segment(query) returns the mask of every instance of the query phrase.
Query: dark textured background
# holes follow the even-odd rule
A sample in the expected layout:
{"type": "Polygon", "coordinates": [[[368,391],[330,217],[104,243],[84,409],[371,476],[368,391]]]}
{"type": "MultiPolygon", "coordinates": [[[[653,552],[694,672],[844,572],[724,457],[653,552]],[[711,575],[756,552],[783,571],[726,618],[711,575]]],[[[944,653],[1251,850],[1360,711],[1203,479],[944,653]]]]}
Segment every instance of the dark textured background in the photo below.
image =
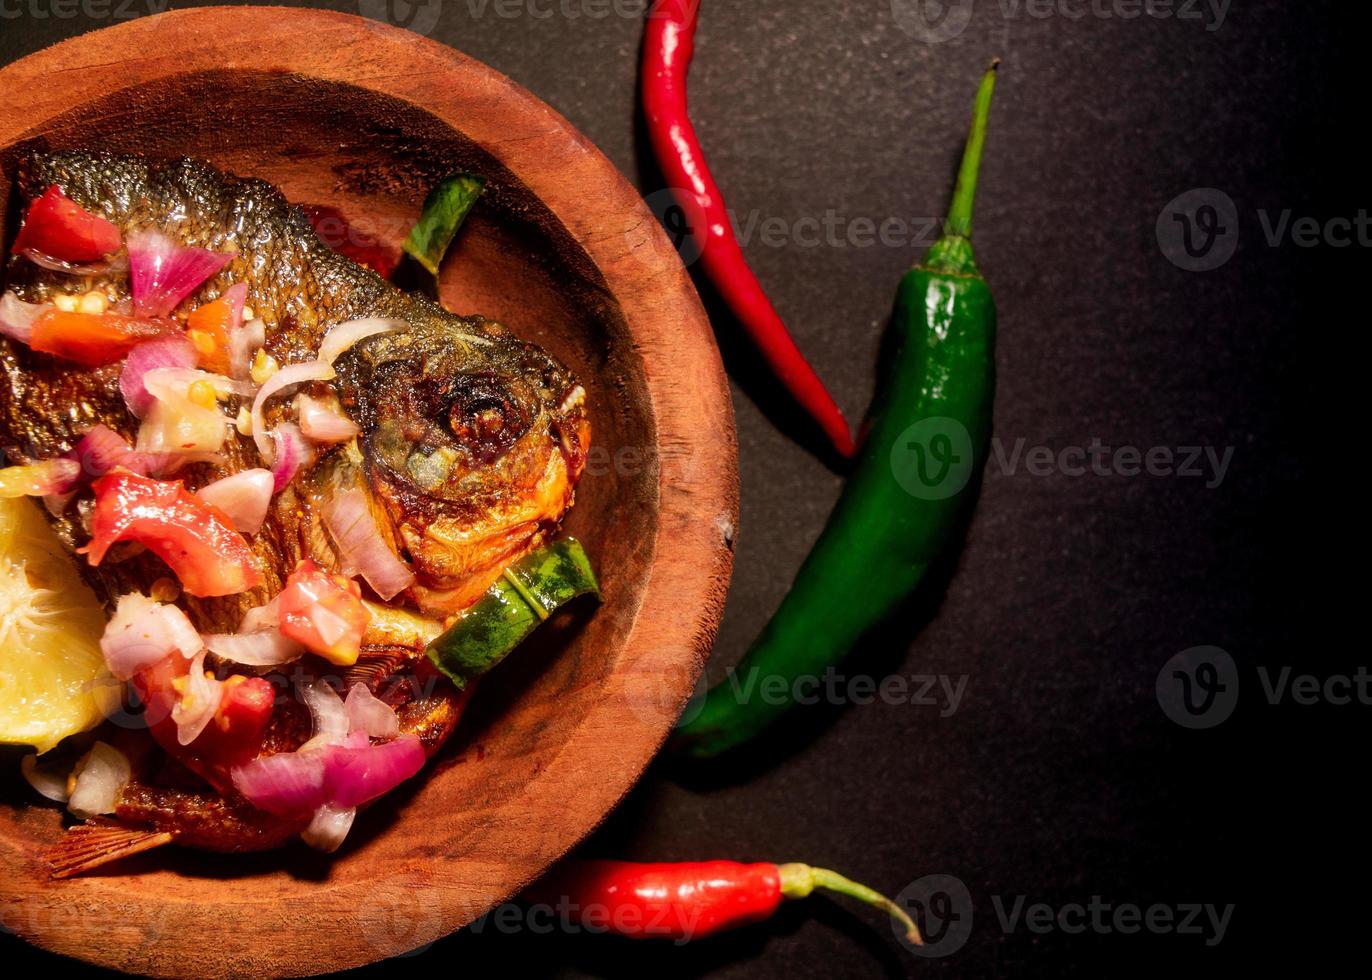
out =
{"type": "MultiPolygon", "coordinates": [[[[881,704],[823,711],[771,749],[767,766],[684,782],[656,766],[586,850],[647,860],[724,856],[822,863],[894,892],[926,874],[950,874],[966,885],[974,911],[971,939],[950,957],[921,961],[902,951],[877,915],[820,899],[789,910],[771,925],[682,949],[584,936],[466,934],[364,972],[630,977],[1132,975],[1179,967],[1218,972],[1246,954],[1316,965],[1361,914],[1315,884],[1315,875],[1341,874],[1357,852],[1338,844],[1361,774],[1344,730],[1364,731],[1367,706],[1269,704],[1256,670],[1286,665],[1321,676],[1350,671],[1366,642],[1340,630],[1339,610],[1355,607],[1363,524],[1348,517],[1364,465],[1337,430],[1359,406],[1352,344],[1365,324],[1366,248],[1266,244],[1259,213],[1352,217],[1368,196],[1348,194],[1366,114],[1359,87],[1340,88],[1335,4],[1233,2],[1215,31],[1213,7],[1195,7],[1202,20],[1157,16],[1070,16],[1035,17],[1009,0],[978,1],[965,32],[929,45],[902,30],[893,14],[915,0],[706,0],[691,88],[699,135],[739,218],[919,218],[944,209],[977,75],[991,53],[1004,58],[977,215],[977,249],[1002,311],[996,429],[1004,447],[1111,445],[1235,447],[1219,487],[1202,478],[1013,472],[993,461],[956,575],[925,623],[901,623],[845,668],[847,673],[968,675],[960,710],[881,704]],[[1198,935],[1005,931],[996,904],[1088,902],[1095,895],[1112,904],[1236,903],[1228,934],[1212,948],[1198,935]],[[1221,646],[1236,658],[1241,696],[1232,718],[1207,732],[1183,729],[1160,711],[1153,685],[1170,656],[1201,643],[1221,646]],[[1175,196],[1200,186],[1224,190],[1238,207],[1238,252],[1215,272],[1186,272],[1164,258],[1153,229],[1175,196]]],[[[560,110],[648,194],[661,186],[645,155],[634,107],[640,20],[565,16],[559,0],[535,0],[551,17],[502,16],[479,0],[444,0],[430,35],[500,69],[560,110]]],[[[841,479],[806,449],[745,351],[726,341],[741,445],[742,515],[735,579],[711,671],[734,662],[781,597],[834,499],[841,479]]],[[[800,342],[852,418],[864,411],[894,285],[921,247],[768,245],[755,236],[746,253],[800,342]]],[[[4,0],[0,62],[105,23],[35,14],[48,0],[4,0]]],[[[16,977],[55,961],[8,938],[0,946],[16,977]]],[[[206,923],[206,943],[230,942],[237,924],[206,923]]],[[[715,310],[722,339],[736,328],[715,310]]]]}

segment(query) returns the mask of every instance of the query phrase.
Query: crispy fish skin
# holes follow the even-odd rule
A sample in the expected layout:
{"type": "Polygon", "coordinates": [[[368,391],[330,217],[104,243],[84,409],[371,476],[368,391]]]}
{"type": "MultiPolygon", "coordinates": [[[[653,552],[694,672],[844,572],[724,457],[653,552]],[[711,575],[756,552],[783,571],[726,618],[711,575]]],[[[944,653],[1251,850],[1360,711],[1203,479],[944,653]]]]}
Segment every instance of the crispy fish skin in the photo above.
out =
{"type": "MultiPolygon", "coordinates": [[[[479,597],[508,563],[537,546],[570,508],[590,437],[584,391],[557,360],[484,318],[455,316],[422,297],[406,293],[323,245],[304,216],[267,183],[225,175],[201,162],[66,151],[31,155],[20,166],[18,189],[29,202],[55,183],[79,205],[115,223],[124,234],[153,228],[186,245],[234,254],[233,261],[183,306],[185,310],[214,299],[233,283],[248,284],[248,306],[266,322],[265,348],[282,366],[314,359],[329,328],[347,320],[375,317],[404,321],[406,330],[364,340],[337,361],[337,383],[306,388],[321,396],[332,392],[363,431],[357,439],[324,453],[275,498],[262,531],[248,540],[266,577],[263,586],[243,595],[181,601],[201,632],[233,632],[247,610],[271,600],[299,559],[309,556],[334,569],[343,565],[320,516],[325,503],[340,490],[361,488],[382,532],[417,573],[416,584],[395,600],[419,609],[429,626],[416,630],[400,616],[375,618],[358,665],[335,679],[341,692],[358,680],[395,706],[403,732],[416,734],[431,756],[455,728],[466,698],[429,667],[421,651],[443,621],[479,597]]],[[[15,462],[51,458],[69,450],[98,422],[133,441],[138,427],[118,391],[119,364],[91,369],[40,354],[0,337],[0,446],[15,462]]],[[[150,834],[140,845],[123,829],[98,828],[68,847],[66,866],[84,870],[101,862],[101,839],[111,837],[105,859],[170,840],[222,852],[278,847],[299,832],[300,825],[255,812],[236,796],[226,776],[189,752],[175,753],[208,786],[164,786],[144,772],[125,790],[117,815],[150,834]]],[[[29,303],[97,287],[116,301],[128,297],[126,272],[78,278],[45,270],[17,256],[9,261],[7,286],[29,303]]],[[[145,591],[169,570],[150,554],[127,554],[92,568],[77,559],[92,584],[110,604],[127,591],[145,591]]],[[[263,465],[253,441],[231,430],[219,463],[190,464],[179,475],[192,490],[238,470],[263,465]]],[[[310,736],[309,715],[296,698],[280,697],[261,752],[292,751],[310,736]]],[[[85,544],[88,493],[52,521],[69,548],[85,544]]],[[[308,657],[292,666],[284,691],[324,674],[327,666],[308,657]]],[[[269,428],[293,415],[289,396],[268,407],[269,428]]],[[[227,424],[241,404],[231,397],[225,404],[227,424]]]]}
{"type": "MultiPolygon", "coordinates": [[[[191,618],[206,632],[232,631],[247,610],[272,598],[300,557],[312,556],[326,565],[337,564],[331,540],[320,524],[316,505],[341,486],[359,486],[369,492],[373,511],[420,577],[406,599],[436,619],[453,615],[481,595],[506,564],[538,545],[571,505],[590,435],[582,390],[564,367],[538,347],[518,340],[490,320],[453,315],[421,296],[406,293],[323,245],[302,213],[265,182],[228,176],[200,162],[69,151],[33,154],[21,164],[18,188],[29,201],[55,183],[77,203],[115,223],[125,234],[152,227],[183,243],[236,256],[185,308],[212,299],[234,282],[249,285],[248,305],[266,322],[266,349],[282,366],[313,359],[329,327],[368,316],[404,321],[408,331],[364,341],[337,362],[342,406],[364,427],[357,444],[333,451],[277,497],[264,530],[251,541],[267,579],[261,588],[238,596],[186,600],[191,618]]],[[[0,341],[0,445],[22,460],[48,458],[66,451],[98,421],[132,439],[138,428],[117,390],[118,364],[90,370],[31,352],[0,341]]],[[[16,257],[10,261],[10,285],[26,302],[48,301],[55,293],[99,286],[117,300],[128,292],[123,273],[79,283],[16,257]]],[[[162,573],[155,559],[137,557],[91,570],[92,582],[108,599],[148,584],[162,573]]],[[[230,435],[221,465],[195,464],[184,471],[192,488],[245,468],[263,465],[251,439],[230,435]]],[[[73,548],[84,540],[79,502],[55,523],[73,548]]],[[[268,406],[268,426],[289,416],[291,399],[283,396],[268,406]]]]}

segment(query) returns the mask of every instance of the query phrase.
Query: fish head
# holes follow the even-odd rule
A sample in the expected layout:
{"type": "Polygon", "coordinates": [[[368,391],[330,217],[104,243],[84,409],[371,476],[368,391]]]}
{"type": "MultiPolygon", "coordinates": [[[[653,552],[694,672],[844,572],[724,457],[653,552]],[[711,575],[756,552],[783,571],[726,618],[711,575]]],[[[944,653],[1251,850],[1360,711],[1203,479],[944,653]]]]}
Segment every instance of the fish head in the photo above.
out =
{"type": "Polygon", "coordinates": [[[386,514],[418,578],[410,596],[427,615],[451,616],[479,598],[509,563],[538,545],[568,510],[585,462],[590,433],[584,390],[565,367],[540,347],[517,339],[489,320],[449,316],[410,322],[408,329],[366,340],[338,361],[340,401],[362,429],[358,445],[365,488],[373,497],[373,508],[386,514]]]}

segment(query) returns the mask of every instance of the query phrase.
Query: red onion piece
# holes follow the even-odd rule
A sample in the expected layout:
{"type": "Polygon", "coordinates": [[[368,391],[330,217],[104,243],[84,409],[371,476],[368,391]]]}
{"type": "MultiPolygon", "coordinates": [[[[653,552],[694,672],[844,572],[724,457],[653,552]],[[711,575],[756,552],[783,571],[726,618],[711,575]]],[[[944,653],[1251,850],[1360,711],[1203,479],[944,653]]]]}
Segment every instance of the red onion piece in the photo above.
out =
{"type": "Polygon", "coordinates": [[[336,495],[326,503],[323,510],[325,525],[338,547],[345,565],[355,567],[382,599],[388,601],[415,582],[415,574],[397,555],[384,538],[361,490],[355,488],[336,495]]]}
{"type": "Polygon", "coordinates": [[[74,770],[75,780],[73,791],[67,804],[69,812],[82,819],[114,812],[119,795],[131,778],[131,767],[126,755],[104,742],[97,741],[86,755],[77,764],[74,770]]]}
{"type": "Polygon", "coordinates": [[[228,516],[233,527],[240,532],[247,534],[255,534],[259,532],[263,524],[271,502],[275,481],[272,473],[265,469],[255,468],[241,471],[211,483],[197,491],[197,496],[220,509],[228,516]]]}
{"type": "Polygon", "coordinates": [[[297,398],[297,413],[300,427],[305,436],[314,442],[332,444],[346,441],[353,438],[360,432],[360,428],[334,405],[303,394],[297,398]]]}
{"type": "Polygon", "coordinates": [[[347,836],[356,816],[356,808],[341,808],[332,804],[325,804],[316,811],[309,825],[301,834],[302,840],[310,847],[325,853],[332,853],[337,850],[347,836]]]}
{"type": "Polygon", "coordinates": [[[293,662],[303,654],[304,647],[283,635],[277,630],[265,630],[251,633],[206,635],[203,640],[208,649],[219,658],[252,667],[271,667],[293,662]]]}
{"type": "Polygon", "coordinates": [[[27,345],[30,340],[33,322],[44,313],[53,308],[52,304],[33,304],[19,300],[16,294],[11,291],[0,297],[0,333],[27,345]]]}
{"type": "Polygon", "coordinates": [[[178,700],[172,711],[172,719],[176,723],[178,743],[184,746],[194,741],[211,721],[221,702],[223,693],[223,682],[208,676],[205,672],[204,665],[206,651],[202,648],[190,665],[187,689],[178,700]]]}
{"type": "Polygon", "coordinates": [[[139,593],[131,593],[121,597],[101,639],[100,646],[110,673],[120,680],[128,680],[141,670],[160,662],[175,653],[187,658],[195,657],[203,647],[203,642],[184,612],[173,605],[159,603],[139,593]]]}
{"type": "Polygon", "coordinates": [[[197,352],[191,341],[183,335],[171,334],[138,345],[131,350],[122,369],[119,381],[121,392],[130,411],[137,418],[143,418],[154,404],[154,396],[147,390],[144,380],[146,374],[153,369],[170,368],[193,369],[197,362],[197,352]]]}
{"type": "Polygon", "coordinates": [[[355,807],[378,797],[419,772],[425,761],[425,753],[417,735],[405,734],[391,741],[375,745],[355,746],[350,743],[331,747],[326,765],[325,780],[328,801],[340,807],[355,807]]]}
{"type": "Polygon", "coordinates": [[[318,360],[330,365],[343,353],[362,340],[378,334],[407,329],[407,324],[403,321],[378,318],[364,318],[335,325],[331,328],[321,344],[318,360]]]}
{"type": "Polygon", "coordinates": [[[346,739],[349,733],[349,719],[344,702],[325,680],[316,680],[308,685],[299,685],[298,690],[311,714],[314,735],[298,751],[303,752],[339,743],[346,739]]]}
{"type": "Polygon", "coordinates": [[[262,606],[252,608],[244,616],[239,625],[239,633],[250,633],[270,629],[279,629],[279,596],[262,606]]]}
{"type": "Polygon", "coordinates": [[[159,231],[142,231],[129,236],[127,240],[134,311],[137,316],[167,316],[187,297],[228,264],[233,255],[180,245],[159,231]]]}
{"type": "Polygon", "coordinates": [[[348,809],[377,798],[417,773],[423,767],[425,756],[422,745],[415,735],[407,734],[386,743],[371,745],[360,732],[341,743],[261,757],[232,770],[231,777],[235,787],[256,807],[281,816],[297,816],[311,813],[326,805],[348,809]]]}
{"type": "Polygon", "coordinates": [[[325,803],[325,766],[327,753],[322,750],[286,752],[257,758],[231,770],[231,779],[236,789],[256,807],[279,816],[298,816],[316,810],[325,803]]]}
{"type": "Polygon", "coordinates": [[[399,734],[399,722],[393,707],[375,697],[365,684],[358,682],[351,687],[344,702],[349,721],[349,733],[364,732],[369,736],[377,738],[393,738],[399,734]]]}
{"type": "Polygon", "coordinates": [[[289,422],[281,425],[271,432],[275,450],[271,472],[274,482],[274,491],[279,492],[289,485],[301,468],[309,465],[313,461],[314,452],[297,425],[289,422]]]}
{"type": "Polygon", "coordinates": [[[266,430],[263,408],[268,400],[286,389],[308,381],[330,381],[336,376],[332,366],[322,361],[310,361],[284,367],[268,379],[257,392],[251,411],[254,441],[261,457],[270,463],[275,457],[271,434],[266,430]]]}
{"type": "Polygon", "coordinates": [[[22,249],[18,254],[34,264],[46,270],[79,277],[102,276],[121,273],[129,270],[129,263],[125,256],[118,254],[102,262],[88,263],[74,263],[51,256],[32,248],[22,249]]]}
{"type": "Polygon", "coordinates": [[[21,758],[21,773],[34,790],[51,801],[65,804],[69,798],[67,787],[70,768],[65,772],[50,766],[39,767],[37,754],[31,753],[21,758]]]}
{"type": "Polygon", "coordinates": [[[251,366],[255,352],[265,345],[265,322],[260,318],[254,318],[229,334],[230,374],[237,380],[247,380],[251,379],[251,366]]]}

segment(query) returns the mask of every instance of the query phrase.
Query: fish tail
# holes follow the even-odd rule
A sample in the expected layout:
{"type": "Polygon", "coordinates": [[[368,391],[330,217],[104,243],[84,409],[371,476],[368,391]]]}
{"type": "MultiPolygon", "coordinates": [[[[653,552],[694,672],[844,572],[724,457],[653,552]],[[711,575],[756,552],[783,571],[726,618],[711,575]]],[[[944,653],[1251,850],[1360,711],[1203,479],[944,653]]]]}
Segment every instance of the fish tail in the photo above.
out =
{"type": "Polygon", "coordinates": [[[68,878],[84,873],[107,863],[147,851],[172,842],[175,836],[171,833],[142,829],[114,820],[97,817],[88,822],[74,826],[45,854],[54,878],[68,878]]]}

